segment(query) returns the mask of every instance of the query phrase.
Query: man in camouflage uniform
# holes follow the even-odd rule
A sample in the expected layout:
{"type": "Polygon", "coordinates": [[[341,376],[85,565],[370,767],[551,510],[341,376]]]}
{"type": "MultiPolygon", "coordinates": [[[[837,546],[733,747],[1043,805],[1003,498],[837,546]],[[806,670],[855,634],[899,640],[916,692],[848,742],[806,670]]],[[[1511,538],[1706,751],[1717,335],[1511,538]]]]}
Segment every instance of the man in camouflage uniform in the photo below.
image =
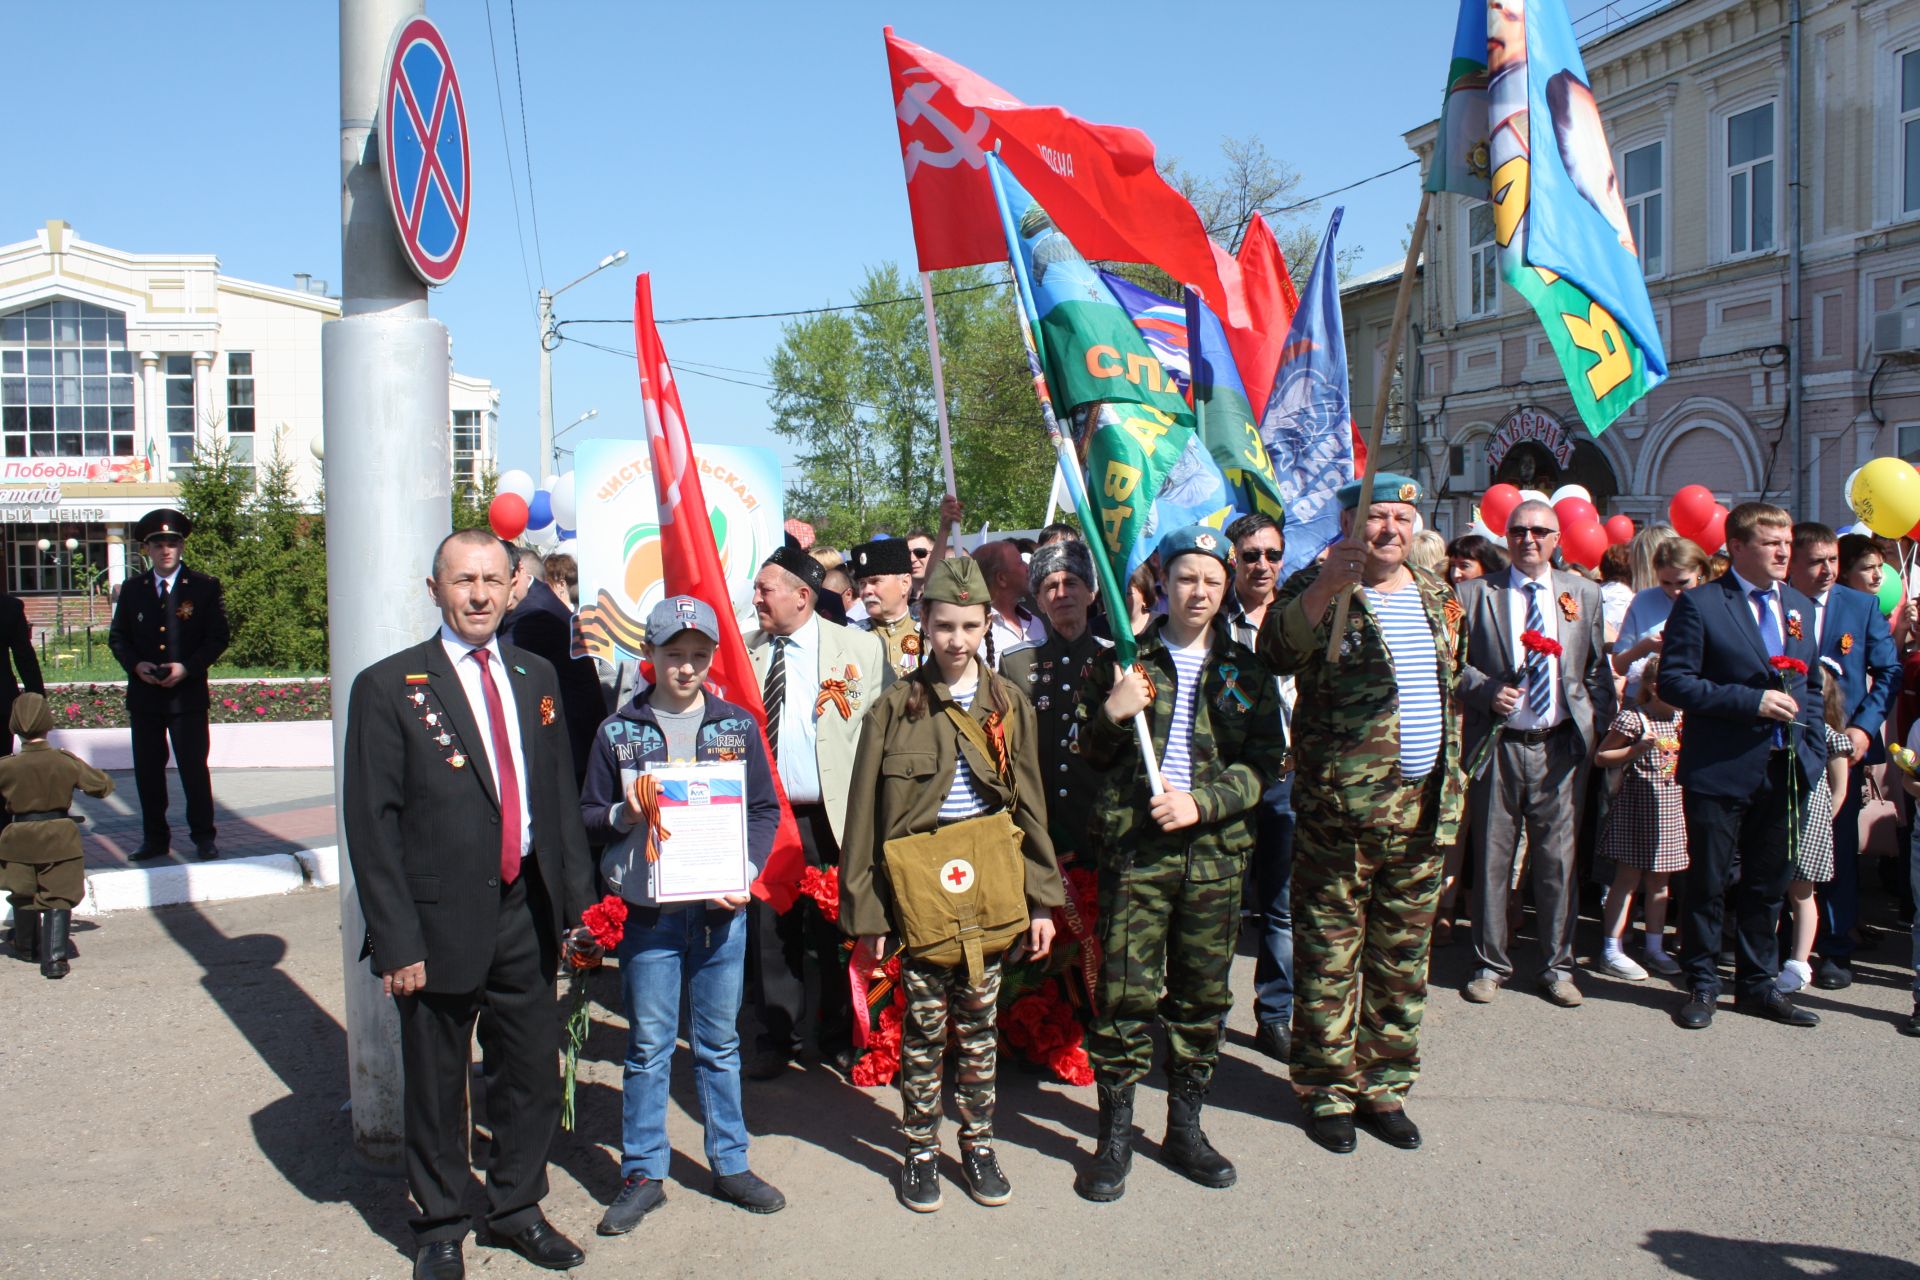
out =
{"type": "Polygon", "coordinates": [[[1241,883],[1254,838],[1249,818],[1282,758],[1275,683],[1217,621],[1230,575],[1228,542],[1217,530],[1195,525],[1170,534],[1159,544],[1170,609],[1140,637],[1138,663],[1126,674],[1105,663],[1088,695],[1082,744],[1090,764],[1105,775],[1093,803],[1092,848],[1098,869],[1102,959],[1096,1006],[1086,1042],[1099,1093],[1100,1133],[1095,1158],[1080,1170],[1075,1189],[1089,1200],[1110,1201],[1121,1197],[1130,1165],[1135,1084],[1151,1069],[1153,1023],[1163,1024],[1168,1044],[1168,1127],[1161,1151],[1167,1162],[1203,1186],[1228,1187],[1237,1177],[1233,1165],[1211,1147],[1199,1124],[1231,1001],[1228,978],[1239,927],[1241,883]],[[1144,709],[1166,789],[1152,796],[1142,765],[1133,720],[1144,709]]]}
{"type": "Polygon", "coordinates": [[[850,563],[854,585],[866,610],[866,617],[851,625],[875,635],[883,644],[895,678],[906,677],[920,665],[923,657],[923,637],[911,612],[910,601],[915,582],[912,572],[912,558],[906,539],[881,538],[853,547],[850,563]]]}
{"type": "Polygon", "coordinates": [[[1002,658],[1001,672],[1026,696],[1036,712],[1042,778],[1045,785],[1050,830],[1061,865],[1077,859],[1087,844],[1088,804],[1103,778],[1081,751],[1079,703],[1112,644],[1093,635],[1088,622],[1095,593],[1095,578],[1088,547],[1074,539],[1050,543],[1033,552],[1029,567],[1030,588],[1047,622],[1048,639],[1039,645],[1009,651],[1002,658]]]}
{"type": "Polygon", "coordinates": [[[1409,477],[1382,473],[1366,518],[1357,520],[1358,482],[1339,489],[1345,540],[1332,547],[1324,564],[1294,574],[1271,605],[1259,635],[1259,654],[1275,671],[1295,676],[1296,830],[1293,890],[1296,998],[1290,1075],[1315,1141],[1338,1154],[1354,1150],[1356,1118],[1385,1141],[1408,1150],[1421,1142],[1402,1105],[1419,1071],[1418,1038],[1444,849],[1456,836],[1464,799],[1456,686],[1466,647],[1460,608],[1445,583],[1406,564],[1421,488],[1409,477]],[[1335,661],[1325,659],[1336,601],[1352,587],[1354,600],[1335,661]]]}

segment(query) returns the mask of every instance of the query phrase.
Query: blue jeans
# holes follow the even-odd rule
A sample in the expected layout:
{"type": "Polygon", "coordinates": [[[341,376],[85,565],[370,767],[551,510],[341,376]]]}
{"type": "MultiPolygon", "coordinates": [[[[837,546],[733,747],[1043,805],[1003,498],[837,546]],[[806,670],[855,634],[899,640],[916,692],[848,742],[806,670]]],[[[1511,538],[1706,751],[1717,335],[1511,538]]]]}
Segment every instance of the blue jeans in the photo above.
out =
{"type": "Polygon", "coordinates": [[[636,907],[618,949],[625,1015],[631,1029],[623,1079],[622,1178],[639,1175],[658,1180],[666,1177],[672,1152],[666,1130],[672,1056],[676,1045],[682,982],[690,992],[689,1026],[708,1165],[715,1177],[748,1171],[748,1134],[742,1110],[738,1020],[743,994],[747,928],[742,909],[721,920],[697,903],[662,912],[653,927],[635,927],[636,907]]]}
{"type": "Polygon", "coordinates": [[[1256,811],[1255,882],[1259,914],[1259,943],[1254,974],[1256,1019],[1262,1025],[1273,1023],[1289,1027],[1293,1008],[1294,943],[1291,903],[1291,879],[1295,817],[1291,804],[1293,775],[1291,771],[1266,790],[1256,811]]]}

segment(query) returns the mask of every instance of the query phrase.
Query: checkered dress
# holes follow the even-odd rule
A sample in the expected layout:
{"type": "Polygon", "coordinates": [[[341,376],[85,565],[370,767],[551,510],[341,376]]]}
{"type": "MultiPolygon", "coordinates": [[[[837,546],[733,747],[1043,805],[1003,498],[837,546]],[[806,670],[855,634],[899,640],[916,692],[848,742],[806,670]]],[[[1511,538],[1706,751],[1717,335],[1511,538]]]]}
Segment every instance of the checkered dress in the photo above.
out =
{"type": "MultiPolygon", "coordinates": [[[[1792,878],[1818,884],[1830,882],[1835,870],[1833,833],[1834,819],[1833,799],[1825,770],[1822,769],[1810,797],[1806,797],[1802,814],[1803,828],[1797,848],[1792,878]]],[[[1851,740],[1844,734],[1836,732],[1829,727],[1826,731],[1829,756],[1851,757],[1853,751],[1851,740]]]]}
{"type": "Polygon", "coordinates": [[[1670,719],[1663,719],[1634,708],[1620,709],[1610,728],[1632,741],[1651,735],[1657,744],[1627,763],[1619,791],[1609,807],[1599,853],[1616,863],[1647,871],[1667,873],[1687,870],[1689,859],[1681,789],[1674,776],[1683,716],[1678,712],[1670,719]]]}

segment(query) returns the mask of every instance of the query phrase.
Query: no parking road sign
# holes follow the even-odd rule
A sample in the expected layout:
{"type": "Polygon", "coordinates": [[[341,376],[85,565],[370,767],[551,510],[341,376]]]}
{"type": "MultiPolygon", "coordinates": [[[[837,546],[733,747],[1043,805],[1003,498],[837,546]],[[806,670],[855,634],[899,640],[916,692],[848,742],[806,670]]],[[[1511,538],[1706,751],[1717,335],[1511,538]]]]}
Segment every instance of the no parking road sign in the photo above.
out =
{"type": "Polygon", "coordinates": [[[438,28],[425,16],[415,16],[402,24],[394,35],[387,59],[378,131],[386,191],[400,241],[413,271],[430,286],[445,284],[456,271],[463,249],[471,215],[471,178],[468,132],[463,99],[448,48],[438,28]]]}

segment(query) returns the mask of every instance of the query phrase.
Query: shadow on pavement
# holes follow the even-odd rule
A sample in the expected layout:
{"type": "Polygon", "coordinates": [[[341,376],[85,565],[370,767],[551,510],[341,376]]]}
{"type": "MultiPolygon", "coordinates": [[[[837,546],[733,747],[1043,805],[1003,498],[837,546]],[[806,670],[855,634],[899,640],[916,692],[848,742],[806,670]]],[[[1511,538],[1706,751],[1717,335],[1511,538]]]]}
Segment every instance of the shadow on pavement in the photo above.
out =
{"type": "Polygon", "coordinates": [[[1799,1280],[1809,1275],[1845,1276],[1852,1280],[1908,1280],[1920,1276],[1920,1266],[1902,1259],[1827,1246],[1727,1239],[1688,1231],[1650,1231],[1642,1245],[1673,1273],[1702,1280],[1718,1280],[1736,1274],[1747,1280],[1799,1280]]]}

